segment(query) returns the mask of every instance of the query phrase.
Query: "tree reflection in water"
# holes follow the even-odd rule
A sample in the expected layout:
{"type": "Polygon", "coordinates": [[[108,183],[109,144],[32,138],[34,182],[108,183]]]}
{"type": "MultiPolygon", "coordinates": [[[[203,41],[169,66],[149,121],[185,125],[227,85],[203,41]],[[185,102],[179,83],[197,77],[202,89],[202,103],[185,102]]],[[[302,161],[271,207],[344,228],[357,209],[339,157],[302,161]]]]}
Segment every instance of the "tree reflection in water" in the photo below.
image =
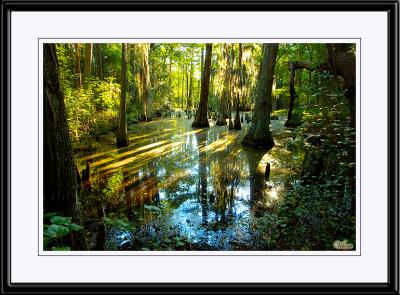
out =
{"type": "MultiPolygon", "coordinates": [[[[253,237],[251,222],[252,216],[258,216],[265,208],[265,196],[268,190],[265,184],[263,157],[264,153],[242,147],[240,141],[248,127],[244,123],[242,131],[228,131],[226,127],[213,126],[207,129],[191,129],[189,120],[184,119],[164,120],[135,125],[138,129],[146,126],[146,130],[140,131],[134,136],[130,135],[131,147],[103,152],[82,158],[93,160],[94,174],[107,178],[116,173],[121,173],[123,177],[122,196],[111,199],[106,214],[109,218],[125,218],[136,227],[135,236],[140,237],[159,231],[158,237],[164,236],[168,240],[172,233],[185,237],[195,249],[227,250],[249,248],[253,237]],[[158,207],[160,211],[157,215],[147,210],[148,206],[158,207]]],[[[113,231],[105,227],[97,233],[101,242],[104,231],[106,240],[118,240],[113,231]]]]}
{"type": "Polygon", "coordinates": [[[205,149],[207,137],[207,132],[200,132],[195,134],[197,142],[198,150],[198,158],[199,166],[198,173],[199,179],[198,192],[199,202],[201,206],[202,218],[203,225],[206,226],[208,223],[208,213],[209,207],[208,209],[207,182],[207,159],[205,149]]]}

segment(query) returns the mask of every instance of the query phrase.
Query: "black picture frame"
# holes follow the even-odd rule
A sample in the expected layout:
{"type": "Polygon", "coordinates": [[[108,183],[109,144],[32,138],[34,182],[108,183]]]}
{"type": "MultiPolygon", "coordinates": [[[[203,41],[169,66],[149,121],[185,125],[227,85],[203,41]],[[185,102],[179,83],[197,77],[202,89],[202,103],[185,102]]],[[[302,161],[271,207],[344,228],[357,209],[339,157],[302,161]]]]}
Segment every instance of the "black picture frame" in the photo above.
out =
{"type": "Polygon", "coordinates": [[[2,68],[1,131],[2,135],[1,170],[2,177],[1,220],[1,292],[5,294],[12,293],[73,293],[77,292],[94,293],[202,293],[212,292],[230,294],[243,293],[282,293],[289,294],[304,293],[325,293],[336,294],[340,293],[359,294],[399,294],[399,131],[399,38],[399,5],[398,1],[243,1],[97,1],[28,1],[6,0],[2,2],[2,68]],[[361,11],[379,11],[388,12],[388,93],[389,97],[388,106],[388,197],[388,279],[386,283],[249,283],[110,283],[101,284],[89,283],[12,283],[10,276],[11,263],[10,252],[11,219],[10,215],[11,197],[11,156],[11,128],[10,124],[11,104],[11,25],[11,13],[17,11],[131,11],[141,11],[297,11],[348,11],[352,12],[361,11]]]}

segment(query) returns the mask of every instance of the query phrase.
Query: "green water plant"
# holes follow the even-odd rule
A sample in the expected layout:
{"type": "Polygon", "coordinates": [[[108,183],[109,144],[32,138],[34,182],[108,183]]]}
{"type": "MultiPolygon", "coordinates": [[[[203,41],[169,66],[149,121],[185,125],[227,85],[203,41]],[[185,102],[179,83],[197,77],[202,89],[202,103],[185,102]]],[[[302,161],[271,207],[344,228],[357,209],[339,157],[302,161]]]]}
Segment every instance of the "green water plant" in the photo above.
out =
{"type": "Polygon", "coordinates": [[[61,216],[56,213],[45,213],[43,219],[44,219],[43,230],[43,246],[44,250],[61,251],[70,251],[71,249],[70,245],[65,245],[69,235],[74,231],[82,230],[81,226],[72,222],[72,217],[65,217],[61,216]]]}

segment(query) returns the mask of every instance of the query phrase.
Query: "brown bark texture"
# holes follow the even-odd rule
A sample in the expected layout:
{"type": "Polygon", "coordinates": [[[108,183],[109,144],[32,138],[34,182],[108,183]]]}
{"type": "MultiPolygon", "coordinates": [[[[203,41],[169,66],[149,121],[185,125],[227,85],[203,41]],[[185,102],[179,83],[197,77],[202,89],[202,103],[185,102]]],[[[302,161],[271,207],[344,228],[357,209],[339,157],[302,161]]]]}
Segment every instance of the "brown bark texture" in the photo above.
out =
{"type": "Polygon", "coordinates": [[[220,106],[219,115],[217,120],[215,124],[221,126],[227,125],[226,118],[227,117],[226,110],[226,105],[230,98],[230,87],[229,83],[230,79],[230,60],[229,45],[225,43],[224,48],[226,59],[226,64],[224,72],[224,86],[220,101],[220,106]]]}
{"type": "Polygon", "coordinates": [[[211,62],[212,48],[212,44],[208,43],[206,45],[206,53],[204,65],[204,69],[201,86],[200,100],[198,109],[194,120],[191,127],[196,127],[200,128],[205,127],[209,127],[208,116],[207,117],[208,105],[208,100],[209,86],[211,70],[211,62]]]}
{"type": "Polygon", "coordinates": [[[236,130],[241,130],[240,113],[240,95],[242,94],[243,82],[243,75],[242,62],[242,58],[243,52],[241,43],[239,43],[238,65],[239,76],[238,79],[239,88],[238,92],[236,96],[236,109],[233,129],[236,130]]]}
{"type": "MultiPolygon", "coordinates": [[[[60,86],[58,61],[54,44],[45,43],[43,46],[43,126],[44,133],[43,138],[43,200],[44,212],[57,212],[67,217],[72,217],[74,222],[80,224],[79,211],[78,187],[76,171],[72,151],[67,122],[63,95],[60,86]]],[[[85,249],[85,241],[83,235],[79,232],[71,235],[72,249],[85,249]]]]}
{"type": "Polygon", "coordinates": [[[83,74],[84,79],[84,83],[87,84],[88,81],[86,80],[90,79],[91,75],[92,57],[92,45],[91,43],[87,43],[86,45],[85,43],[85,57],[84,72],[84,76],[83,74]]]}
{"type": "Polygon", "coordinates": [[[120,105],[119,124],[119,128],[117,138],[117,148],[126,147],[129,145],[129,140],[127,132],[126,113],[126,103],[127,81],[127,44],[123,42],[122,46],[121,59],[122,59],[121,66],[121,88],[120,105]]]}
{"type": "Polygon", "coordinates": [[[100,80],[104,80],[103,67],[102,51],[101,48],[102,47],[100,43],[95,43],[97,44],[94,44],[96,63],[97,76],[100,80]]]}
{"type": "Polygon", "coordinates": [[[268,150],[274,146],[274,141],[269,128],[271,107],[272,102],[271,98],[272,92],[273,77],[277,54],[278,48],[278,43],[269,43],[263,45],[263,59],[257,84],[255,108],[253,112],[253,118],[252,123],[247,133],[243,139],[242,144],[250,146],[257,149],[268,150]]]}
{"type": "Polygon", "coordinates": [[[289,68],[292,67],[296,70],[304,68],[309,70],[328,71],[334,75],[341,76],[344,81],[343,87],[345,91],[344,94],[349,102],[350,119],[349,126],[355,128],[356,124],[356,73],[355,64],[356,66],[355,54],[350,50],[351,44],[343,43],[332,43],[326,44],[328,51],[328,57],[324,62],[318,65],[313,65],[313,63],[306,61],[293,61],[289,62],[289,68]]]}
{"type": "Polygon", "coordinates": [[[74,43],[73,45],[74,49],[75,63],[75,72],[77,87],[80,88],[82,87],[82,77],[80,61],[80,46],[78,43],[74,43]]]}

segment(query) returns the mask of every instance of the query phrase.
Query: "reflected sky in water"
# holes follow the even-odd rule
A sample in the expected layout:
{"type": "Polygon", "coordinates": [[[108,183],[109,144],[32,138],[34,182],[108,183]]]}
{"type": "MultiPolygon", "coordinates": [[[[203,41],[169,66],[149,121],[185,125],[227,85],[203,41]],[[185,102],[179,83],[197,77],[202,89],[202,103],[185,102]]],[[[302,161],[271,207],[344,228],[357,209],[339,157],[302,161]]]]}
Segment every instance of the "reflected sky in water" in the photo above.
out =
{"type": "MultiPolygon", "coordinates": [[[[248,127],[244,122],[242,131],[228,131],[228,126],[212,126],[206,129],[192,129],[190,120],[183,118],[165,118],[146,123],[140,123],[132,126],[129,131],[131,145],[127,148],[106,150],[81,158],[82,162],[89,161],[92,169],[92,173],[105,178],[120,170],[123,175],[123,192],[121,204],[127,218],[133,221],[131,212],[140,212],[141,216],[140,221],[136,220],[143,228],[159,219],[164,225],[175,229],[183,236],[200,249],[211,250],[229,250],[238,249],[237,244],[251,243],[253,233],[250,220],[265,210],[269,202],[279,198],[279,193],[282,189],[281,180],[282,174],[290,173],[290,167],[283,166],[289,162],[280,160],[277,155],[285,154],[279,140],[275,139],[276,147],[268,153],[243,148],[240,143],[248,127]],[[150,204],[163,208],[163,215],[159,216],[142,210],[144,204],[150,204]],[[271,173],[269,181],[265,180],[264,173],[267,162],[271,164],[271,173]]],[[[272,121],[272,129],[282,130],[283,121],[272,121]]],[[[117,234],[121,238],[121,231],[117,234]]]]}

